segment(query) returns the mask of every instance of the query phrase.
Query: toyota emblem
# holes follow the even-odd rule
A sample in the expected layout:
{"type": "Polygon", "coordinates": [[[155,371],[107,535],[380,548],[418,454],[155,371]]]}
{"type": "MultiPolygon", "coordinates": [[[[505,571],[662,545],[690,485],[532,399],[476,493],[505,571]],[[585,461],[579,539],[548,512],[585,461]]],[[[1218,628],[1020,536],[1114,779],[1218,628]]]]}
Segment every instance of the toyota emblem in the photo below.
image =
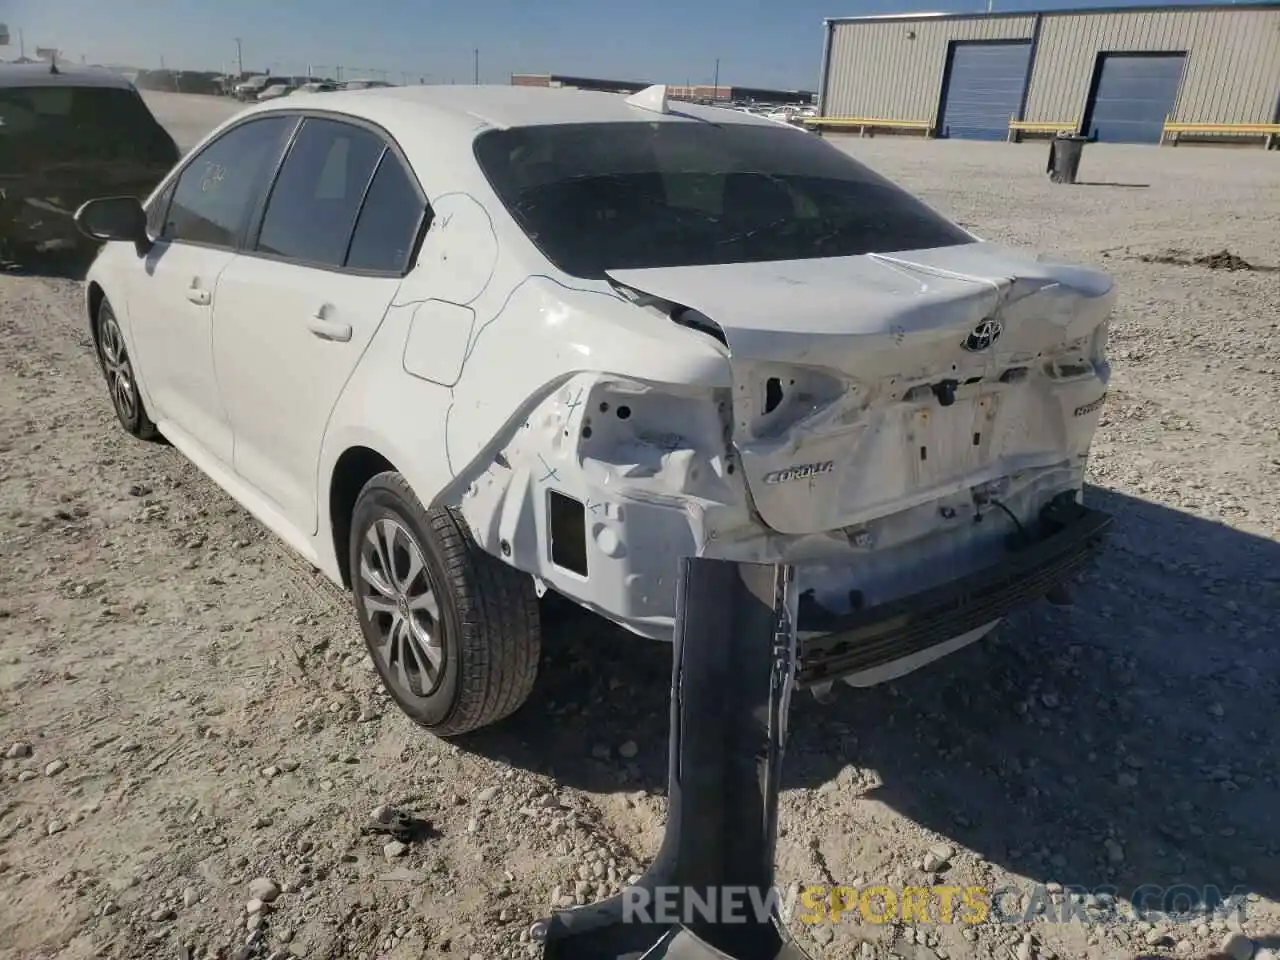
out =
{"type": "Polygon", "coordinates": [[[1003,332],[1003,324],[995,318],[987,318],[978,324],[968,335],[963,343],[964,349],[973,352],[980,352],[988,349],[999,339],[1003,332]]]}

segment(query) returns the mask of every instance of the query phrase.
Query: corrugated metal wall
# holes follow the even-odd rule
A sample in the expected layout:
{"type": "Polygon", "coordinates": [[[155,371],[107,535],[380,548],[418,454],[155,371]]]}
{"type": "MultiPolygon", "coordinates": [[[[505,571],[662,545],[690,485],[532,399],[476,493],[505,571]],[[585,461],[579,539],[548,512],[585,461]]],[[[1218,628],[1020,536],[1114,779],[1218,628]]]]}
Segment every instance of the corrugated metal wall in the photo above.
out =
{"type": "Polygon", "coordinates": [[[1175,119],[1188,122],[1271,122],[1280,92],[1280,10],[1235,9],[1178,11],[1162,10],[1074,15],[1046,15],[1042,21],[1039,44],[1025,114],[1027,121],[1079,121],[1084,113],[1097,52],[1187,51],[1186,70],[1175,109],[1175,119]]]}
{"type": "MultiPolygon", "coordinates": [[[[1187,66],[1174,117],[1186,122],[1272,122],[1280,99],[1280,9],[1228,6],[1211,9],[1161,9],[1042,14],[1024,120],[1077,123],[1083,118],[1098,52],[1186,51],[1187,66]]],[[[949,42],[956,40],[1032,39],[1034,15],[977,16],[973,17],[836,21],[832,23],[823,113],[829,116],[858,116],[934,121],[937,115],[949,42]]]]}
{"type": "Polygon", "coordinates": [[[853,116],[930,121],[936,119],[949,43],[953,40],[1031,39],[1033,17],[999,17],[974,19],[859,21],[833,24],[828,82],[824,84],[823,114],[830,116],[853,116]]]}

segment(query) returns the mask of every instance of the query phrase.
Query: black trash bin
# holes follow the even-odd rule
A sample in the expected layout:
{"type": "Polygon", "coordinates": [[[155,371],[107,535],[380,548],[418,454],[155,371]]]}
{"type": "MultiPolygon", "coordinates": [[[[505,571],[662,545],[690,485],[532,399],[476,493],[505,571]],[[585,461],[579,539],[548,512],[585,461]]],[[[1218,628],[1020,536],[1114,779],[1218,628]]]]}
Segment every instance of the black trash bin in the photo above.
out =
{"type": "Polygon", "coordinates": [[[1059,134],[1052,140],[1047,169],[1051,180],[1056,183],[1075,184],[1084,146],[1088,142],[1088,138],[1080,135],[1059,134]]]}

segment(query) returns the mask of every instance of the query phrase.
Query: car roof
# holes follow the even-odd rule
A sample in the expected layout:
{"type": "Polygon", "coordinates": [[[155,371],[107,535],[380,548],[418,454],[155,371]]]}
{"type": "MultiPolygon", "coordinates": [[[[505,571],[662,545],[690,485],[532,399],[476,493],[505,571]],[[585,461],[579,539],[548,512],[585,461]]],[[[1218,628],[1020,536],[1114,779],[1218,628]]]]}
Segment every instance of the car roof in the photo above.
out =
{"type": "MultiPolygon", "coordinates": [[[[499,129],[586,123],[713,123],[717,125],[753,126],[774,131],[782,128],[777,121],[728,109],[673,101],[666,115],[628,104],[626,96],[610,93],[564,89],[503,86],[421,85],[334,91],[319,98],[278,97],[251,105],[209,133],[211,139],[229,127],[256,117],[263,118],[279,114],[328,114],[366,121],[385,130],[402,149],[429,197],[457,192],[486,194],[491,188],[475,158],[474,142],[483,132],[499,129]]],[[[797,136],[809,135],[798,128],[788,127],[797,136]]]]}
{"type": "Polygon", "coordinates": [[[68,68],[59,66],[54,73],[49,64],[40,63],[36,64],[0,64],[0,88],[31,87],[97,87],[133,90],[134,86],[126,77],[109,69],[80,67],[68,68]]]}
{"type": "MultiPolygon", "coordinates": [[[[623,95],[605,92],[514,86],[463,86],[441,84],[383,87],[336,92],[325,98],[325,109],[365,118],[392,130],[428,120],[453,122],[474,134],[485,128],[504,128],[576,123],[709,121],[720,123],[775,125],[768,121],[731,109],[671,101],[667,115],[632,106],[623,95]]],[[[280,103],[256,108],[264,111],[300,109],[296,104],[280,103]]]]}

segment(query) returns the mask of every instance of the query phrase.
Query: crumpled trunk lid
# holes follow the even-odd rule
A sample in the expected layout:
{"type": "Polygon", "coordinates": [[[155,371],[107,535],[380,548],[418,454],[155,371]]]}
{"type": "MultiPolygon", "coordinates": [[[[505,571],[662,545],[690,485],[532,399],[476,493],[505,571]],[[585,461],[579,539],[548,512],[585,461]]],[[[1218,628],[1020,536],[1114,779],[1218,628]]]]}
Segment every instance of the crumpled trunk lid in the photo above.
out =
{"type": "Polygon", "coordinates": [[[1109,372],[1105,359],[1106,321],[1116,298],[1110,277],[1091,268],[1034,259],[994,244],[981,242],[928,250],[828,259],[610,271],[613,281],[671,304],[674,316],[687,307],[721,330],[731,355],[734,383],[733,438],[756,509],[765,523],[781,533],[802,534],[847,528],[1014,472],[1086,457],[1109,372]]]}

